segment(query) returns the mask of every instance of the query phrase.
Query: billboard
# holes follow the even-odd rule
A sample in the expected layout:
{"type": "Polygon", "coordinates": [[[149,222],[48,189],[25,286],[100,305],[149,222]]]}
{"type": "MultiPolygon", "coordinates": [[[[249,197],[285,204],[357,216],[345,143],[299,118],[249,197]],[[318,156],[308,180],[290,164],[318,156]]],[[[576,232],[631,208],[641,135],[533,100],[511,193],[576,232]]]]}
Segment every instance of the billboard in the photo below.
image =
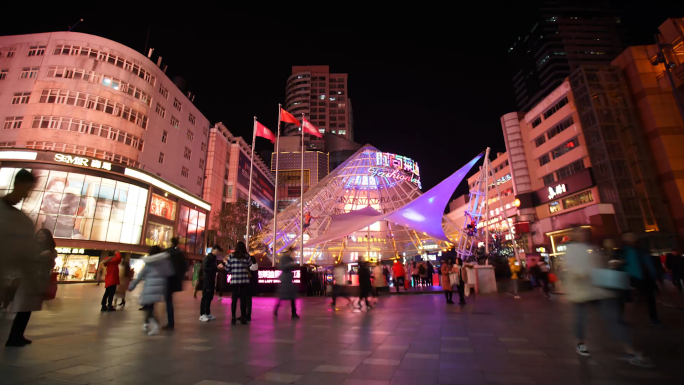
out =
{"type": "MultiPolygon", "coordinates": [[[[274,206],[274,186],[270,179],[263,175],[262,171],[256,167],[253,170],[252,195],[252,199],[257,200],[272,210],[274,206]]],[[[250,162],[249,157],[240,150],[239,157],[237,183],[242,186],[245,190],[249,190],[249,182],[250,162]]]]}

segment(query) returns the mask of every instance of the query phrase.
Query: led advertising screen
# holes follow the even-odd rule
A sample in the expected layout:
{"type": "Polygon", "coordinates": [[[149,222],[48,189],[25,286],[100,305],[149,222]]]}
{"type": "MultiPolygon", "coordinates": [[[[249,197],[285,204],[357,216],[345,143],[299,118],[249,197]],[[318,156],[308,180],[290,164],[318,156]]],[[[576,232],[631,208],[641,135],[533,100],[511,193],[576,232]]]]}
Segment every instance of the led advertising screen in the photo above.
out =
{"type": "MultiPolygon", "coordinates": [[[[252,198],[272,209],[274,205],[274,186],[271,182],[270,179],[263,175],[260,169],[254,166],[253,173],[252,194],[252,198]]],[[[239,166],[237,179],[237,183],[239,184],[247,190],[249,189],[249,184],[250,162],[249,157],[240,150],[239,157],[239,166]]]]}
{"type": "MultiPolygon", "coordinates": [[[[144,188],[124,182],[77,173],[49,170],[31,169],[38,182],[27,198],[15,206],[29,216],[33,221],[36,230],[43,228],[50,230],[55,238],[79,239],[134,244],[140,243],[148,191],[144,188]]],[[[14,176],[19,169],[15,168],[1,168],[0,173],[0,196],[6,195],[11,189],[14,176]]]]}

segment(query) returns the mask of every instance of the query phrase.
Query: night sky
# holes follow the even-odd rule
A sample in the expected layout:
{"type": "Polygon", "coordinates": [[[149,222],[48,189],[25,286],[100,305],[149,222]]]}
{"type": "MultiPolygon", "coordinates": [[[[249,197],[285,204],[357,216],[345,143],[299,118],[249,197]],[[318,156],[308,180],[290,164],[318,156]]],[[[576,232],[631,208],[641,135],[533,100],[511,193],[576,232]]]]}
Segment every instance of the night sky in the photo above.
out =
{"type": "MultiPolygon", "coordinates": [[[[345,2],[318,2],[309,10],[303,2],[293,3],[290,8],[275,8],[267,2],[251,4],[257,8],[249,10],[224,5],[200,6],[201,2],[187,2],[187,7],[168,1],[154,6],[146,3],[98,2],[72,3],[52,9],[36,4],[41,9],[31,10],[19,2],[4,6],[0,35],[7,35],[65,30],[80,19],[85,19],[73,31],[102,36],[143,52],[150,27],[148,47],[155,48],[153,62],[161,55],[171,78],[182,77],[185,90],[196,95],[195,104],[213,123],[222,122],[234,133],[250,140],[253,115],[274,131],[277,123],[277,103],[284,103],[285,83],[293,65],[330,65],[331,72],[349,73],[349,95],[353,107],[356,141],[413,158],[420,163],[424,191],[438,183],[490,145],[493,153],[505,151],[499,117],[516,109],[507,61],[507,49],[520,33],[533,25],[526,20],[526,2],[497,7],[497,2],[468,2],[467,9],[459,2],[447,8],[421,8],[415,3],[409,8],[370,6],[356,8],[345,2]]],[[[623,21],[627,26],[633,44],[650,44],[658,26],[669,17],[684,17],[684,5],[667,4],[668,0],[630,1],[624,6],[623,21]]],[[[257,139],[257,151],[273,147],[266,139],[257,139]]],[[[458,190],[459,195],[468,191],[464,183],[458,190]]]]}

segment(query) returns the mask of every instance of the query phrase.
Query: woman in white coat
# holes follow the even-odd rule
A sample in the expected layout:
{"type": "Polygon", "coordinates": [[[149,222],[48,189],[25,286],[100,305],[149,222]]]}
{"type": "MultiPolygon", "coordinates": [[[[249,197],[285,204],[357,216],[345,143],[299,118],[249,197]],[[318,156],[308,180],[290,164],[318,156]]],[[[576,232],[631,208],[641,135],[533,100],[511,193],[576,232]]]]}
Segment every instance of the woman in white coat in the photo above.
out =
{"type": "Polygon", "coordinates": [[[35,236],[36,246],[26,245],[26,247],[36,247],[35,252],[31,254],[32,258],[27,261],[21,261],[18,267],[20,271],[20,283],[13,301],[10,307],[10,311],[16,314],[6,346],[22,347],[33,342],[23,337],[32,312],[41,310],[46,296],[51,274],[55,264],[56,253],[54,240],[50,231],[46,229],[40,229],[35,236]]]}

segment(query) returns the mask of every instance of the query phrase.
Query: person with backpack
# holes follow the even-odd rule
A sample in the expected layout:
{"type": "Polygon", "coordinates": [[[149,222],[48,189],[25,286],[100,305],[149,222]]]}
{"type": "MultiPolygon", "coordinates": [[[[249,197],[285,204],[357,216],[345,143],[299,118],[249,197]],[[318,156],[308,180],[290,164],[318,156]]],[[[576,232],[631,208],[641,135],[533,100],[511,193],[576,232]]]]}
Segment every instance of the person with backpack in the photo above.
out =
{"type": "Polygon", "coordinates": [[[520,263],[515,257],[508,258],[509,267],[511,274],[511,278],[510,282],[511,290],[514,296],[514,299],[518,299],[522,298],[518,295],[519,275],[521,274],[522,270],[520,263]]]}

